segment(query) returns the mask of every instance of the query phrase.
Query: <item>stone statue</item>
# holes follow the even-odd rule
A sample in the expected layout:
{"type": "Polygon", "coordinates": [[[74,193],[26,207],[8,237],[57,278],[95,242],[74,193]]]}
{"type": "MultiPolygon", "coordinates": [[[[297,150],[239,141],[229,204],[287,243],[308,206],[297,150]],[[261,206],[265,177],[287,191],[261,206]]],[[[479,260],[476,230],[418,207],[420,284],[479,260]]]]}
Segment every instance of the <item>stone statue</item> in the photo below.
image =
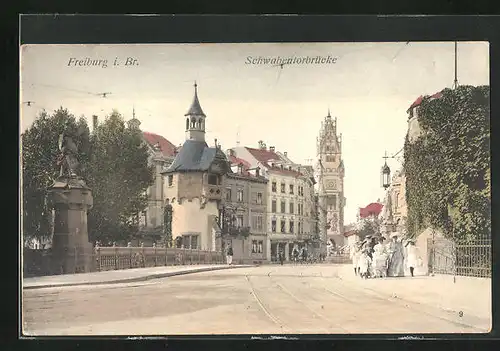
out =
{"type": "Polygon", "coordinates": [[[60,177],[67,175],[70,177],[77,177],[77,169],[79,165],[78,158],[77,160],[78,150],[76,144],[74,141],[74,135],[69,131],[68,124],[66,124],[66,128],[59,136],[59,140],[58,145],[61,152],[59,163],[61,165],[60,172],[60,177]]]}

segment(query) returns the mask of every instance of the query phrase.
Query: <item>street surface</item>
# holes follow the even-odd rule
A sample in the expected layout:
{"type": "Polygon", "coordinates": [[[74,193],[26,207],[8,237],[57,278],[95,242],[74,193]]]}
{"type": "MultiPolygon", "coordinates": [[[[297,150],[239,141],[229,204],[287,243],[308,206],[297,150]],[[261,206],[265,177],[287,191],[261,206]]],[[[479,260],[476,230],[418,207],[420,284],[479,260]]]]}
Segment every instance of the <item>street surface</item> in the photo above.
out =
{"type": "Polygon", "coordinates": [[[489,331],[491,324],[491,281],[487,279],[457,277],[456,284],[450,276],[394,278],[363,280],[354,276],[350,265],[271,265],[265,266],[196,273],[133,283],[125,283],[28,289],[23,291],[23,319],[25,335],[163,335],[196,334],[322,334],[381,333],[413,334],[418,333],[484,333],[489,331]]]}

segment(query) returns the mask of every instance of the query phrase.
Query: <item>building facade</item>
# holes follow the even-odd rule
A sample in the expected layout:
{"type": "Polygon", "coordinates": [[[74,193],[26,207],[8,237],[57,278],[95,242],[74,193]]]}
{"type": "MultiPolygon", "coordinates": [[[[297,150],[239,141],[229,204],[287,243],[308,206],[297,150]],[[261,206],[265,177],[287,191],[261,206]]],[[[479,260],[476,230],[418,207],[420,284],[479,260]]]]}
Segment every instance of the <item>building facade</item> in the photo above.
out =
{"type": "Polygon", "coordinates": [[[319,185],[318,189],[319,195],[323,200],[322,206],[326,206],[323,210],[326,214],[326,235],[328,239],[332,239],[337,246],[343,246],[345,241],[344,232],[344,208],[346,203],[346,199],[344,195],[344,181],[345,171],[342,156],[342,134],[337,135],[337,119],[331,117],[330,111],[322,123],[319,135],[317,139],[317,152],[319,161],[318,180],[319,185]]]}
{"type": "Polygon", "coordinates": [[[209,250],[217,250],[221,248],[220,237],[220,213],[223,190],[223,179],[226,173],[230,170],[228,160],[218,144],[213,147],[208,146],[205,139],[206,116],[201,107],[199,102],[196,83],[195,86],[194,98],[191,106],[185,116],[185,130],[186,140],[178,151],[172,163],[162,174],[165,178],[164,187],[165,205],[169,204],[171,209],[171,228],[172,238],[176,247],[209,250]]]}
{"type": "Polygon", "coordinates": [[[404,175],[404,170],[402,167],[400,170],[396,171],[392,177],[390,186],[387,189],[384,201],[383,211],[381,217],[381,227],[383,235],[390,238],[391,233],[397,232],[405,236],[406,232],[407,211],[406,198],[406,179],[404,175]]]}
{"type": "Polygon", "coordinates": [[[268,196],[267,205],[267,258],[273,261],[277,259],[278,251],[284,251],[286,261],[290,258],[294,247],[298,248],[311,244],[316,230],[316,219],[314,205],[314,177],[304,166],[294,163],[288,158],[288,154],[284,152],[281,157],[272,146],[268,148],[261,141],[259,148],[239,147],[233,148],[231,152],[237,157],[246,161],[250,168],[258,168],[262,171],[262,175],[268,180],[267,189],[268,196]]]}
{"type": "Polygon", "coordinates": [[[233,249],[233,261],[236,263],[258,263],[267,261],[267,224],[266,220],[267,204],[267,186],[268,180],[260,174],[260,168],[250,169],[245,161],[240,159],[230,153],[227,155],[231,165],[231,172],[227,173],[224,179],[223,206],[223,212],[227,215],[231,216],[231,225],[228,232],[224,237],[226,245],[231,245],[233,249]]]}

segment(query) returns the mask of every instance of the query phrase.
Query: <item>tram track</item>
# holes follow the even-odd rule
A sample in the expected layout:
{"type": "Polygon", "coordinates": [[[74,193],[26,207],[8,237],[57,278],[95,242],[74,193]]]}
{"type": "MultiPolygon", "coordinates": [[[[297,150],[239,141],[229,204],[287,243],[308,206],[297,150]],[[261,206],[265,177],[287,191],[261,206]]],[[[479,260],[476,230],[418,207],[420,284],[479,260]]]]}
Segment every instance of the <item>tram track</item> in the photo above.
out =
{"type": "MultiPolygon", "coordinates": [[[[336,328],[337,327],[346,333],[350,332],[337,323],[326,317],[322,314],[308,306],[306,302],[302,299],[299,298],[283,285],[275,280],[272,279],[271,274],[268,274],[268,276],[273,283],[275,285],[280,289],[291,297],[296,301],[302,306],[309,310],[312,314],[329,323],[330,324],[330,328],[328,329],[332,329],[332,328],[331,324],[335,324],[336,328]]],[[[326,330],[327,332],[331,330],[326,330]]]]}
{"type": "Polygon", "coordinates": [[[250,287],[252,296],[253,296],[260,308],[270,320],[280,327],[281,329],[285,331],[289,331],[289,329],[286,324],[281,321],[278,317],[274,316],[259,297],[259,296],[256,291],[254,286],[251,281],[248,275],[245,275],[245,279],[246,279],[250,287]]]}
{"type": "MultiPolygon", "coordinates": [[[[440,316],[425,310],[429,308],[424,305],[414,302],[405,300],[399,300],[396,298],[389,298],[370,288],[366,287],[360,288],[360,286],[344,280],[341,280],[342,284],[349,285],[349,288],[365,295],[369,295],[374,298],[380,301],[388,302],[401,308],[410,310],[414,313],[419,314],[423,314],[430,317],[449,323],[462,328],[465,328],[477,331],[482,331],[482,329],[466,323],[454,320],[441,316],[440,316]],[[411,305],[418,305],[417,309],[411,305]]],[[[354,300],[346,297],[340,293],[331,290],[323,286],[322,289],[334,295],[344,299],[354,304],[354,300]]],[[[322,280],[326,280],[325,278],[321,278],[322,280]]]]}

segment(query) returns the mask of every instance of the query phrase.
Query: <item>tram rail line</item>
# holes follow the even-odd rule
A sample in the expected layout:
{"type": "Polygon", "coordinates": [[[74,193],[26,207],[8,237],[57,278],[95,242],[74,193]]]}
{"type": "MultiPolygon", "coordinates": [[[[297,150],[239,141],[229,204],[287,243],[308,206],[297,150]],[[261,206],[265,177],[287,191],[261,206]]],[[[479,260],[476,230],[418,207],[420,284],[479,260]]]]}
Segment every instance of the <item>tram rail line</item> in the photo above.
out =
{"type": "Polygon", "coordinates": [[[316,311],[307,305],[303,300],[299,298],[294,294],[287,288],[280,283],[275,280],[272,279],[271,274],[267,274],[270,279],[277,287],[290,296],[299,303],[307,309],[312,313],[330,324],[334,324],[337,327],[342,330],[347,334],[350,332],[337,323],[334,322],[330,319],[326,317],[322,314],[316,311]]]}
{"type": "MultiPolygon", "coordinates": [[[[344,301],[348,302],[353,305],[357,306],[359,302],[349,298],[344,295],[337,292],[332,291],[323,287],[319,288],[311,285],[310,283],[306,283],[309,287],[309,288],[313,289],[317,291],[321,291],[323,290],[339,298],[344,301]]],[[[327,318],[323,318],[325,319],[329,322],[334,324],[346,332],[346,334],[353,333],[348,330],[342,327],[337,323],[333,322],[327,318]]],[[[373,318],[368,317],[370,316],[363,315],[363,319],[369,319],[376,323],[380,324],[380,320],[373,318]]],[[[394,329],[389,326],[385,325],[384,325],[388,330],[389,331],[395,331],[394,329]]],[[[320,277],[318,278],[324,279],[321,272],[320,273],[320,277]]],[[[282,285],[281,284],[274,281],[275,285],[276,284],[282,285]]],[[[354,317],[357,317],[357,314],[354,314],[354,317]]],[[[303,303],[303,300],[299,302],[303,303]]]]}
{"type": "MultiPolygon", "coordinates": [[[[482,331],[482,329],[472,325],[463,322],[459,322],[451,319],[436,315],[421,308],[412,307],[412,305],[418,305],[425,308],[425,306],[416,302],[406,301],[404,302],[399,300],[387,298],[388,297],[383,296],[378,292],[370,288],[366,287],[362,289],[358,286],[349,282],[342,280],[343,284],[347,283],[352,289],[361,292],[365,293],[368,291],[371,296],[379,300],[392,303],[397,305],[401,307],[409,309],[416,313],[423,314],[428,316],[434,318],[450,323],[457,326],[475,330],[478,331],[482,331]]],[[[326,288],[322,287],[323,290],[327,291],[333,295],[343,298],[347,301],[354,303],[354,301],[346,297],[339,293],[326,288]]],[[[326,279],[322,278],[324,280],[326,279]]]]}
{"type": "Polygon", "coordinates": [[[272,314],[259,297],[251,281],[249,276],[245,274],[245,278],[247,281],[250,287],[252,295],[258,304],[260,308],[270,320],[276,324],[282,329],[288,331],[289,331],[290,328],[277,317],[272,314]]]}

